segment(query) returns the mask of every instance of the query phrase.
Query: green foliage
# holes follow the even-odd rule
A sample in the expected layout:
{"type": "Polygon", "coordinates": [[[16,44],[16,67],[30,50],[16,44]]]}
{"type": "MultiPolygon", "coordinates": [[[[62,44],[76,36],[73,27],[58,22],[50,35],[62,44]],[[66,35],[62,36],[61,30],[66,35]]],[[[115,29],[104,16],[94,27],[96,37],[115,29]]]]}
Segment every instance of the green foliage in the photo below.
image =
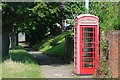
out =
{"type": "Polygon", "coordinates": [[[49,25],[51,25],[55,24],[55,23],[60,21],[60,16],[59,18],[60,14],[59,16],[59,10],[58,3],[54,2],[51,3],[51,2],[46,3],[48,2],[39,2],[41,3],[36,3],[38,4],[34,6],[32,10],[34,14],[37,14],[38,15],[40,20],[41,20],[43,25],[46,27],[53,27],[49,25]]]}
{"type": "Polygon", "coordinates": [[[28,42],[33,44],[34,43],[38,41],[39,41],[44,38],[44,35],[47,31],[47,26],[42,24],[44,21],[45,20],[41,21],[43,20],[37,15],[33,13],[32,9],[36,4],[37,3],[25,2],[17,2],[15,3],[7,2],[3,4],[6,6],[3,6],[3,15],[2,20],[3,18],[2,22],[3,20],[3,26],[5,30],[9,30],[10,33],[16,33],[23,32],[27,34],[25,35],[29,35],[31,36],[27,36],[28,40],[28,42]]]}
{"type": "Polygon", "coordinates": [[[2,8],[3,4],[0,2],[0,10],[2,10],[2,8]]]}
{"type": "Polygon", "coordinates": [[[84,2],[66,2],[65,5],[65,11],[63,12],[67,13],[64,15],[68,16],[65,18],[69,18],[74,19],[74,16],[81,15],[79,14],[84,14],[85,9],[84,4],[84,2]]]}
{"type": "Polygon", "coordinates": [[[84,7],[84,3],[82,2],[64,2],[64,8],[62,8],[60,7],[60,3],[58,2],[51,2],[53,3],[49,2],[39,2],[41,3],[37,3],[37,5],[33,8],[33,12],[36,14],[37,14],[41,17],[43,18],[44,16],[44,18],[48,17],[50,18],[48,18],[49,20],[49,21],[53,22],[57,22],[61,21],[61,18],[65,19],[66,18],[72,18],[73,20],[74,16],[75,15],[79,15],[84,13],[85,8],[84,7]]]}
{"type": "Polygon", "coordinates": [[[108,45],[105,34],[103,33],[102,32],[101,43],[102,50],[105,56],[106,55],[107,57],[106,51],[108,47],[108,45]]]}
{"type": "Polygon", "coordinates": [[[58,8],[56,4],[58,3],[55,4],[55,1],[54,3],[50,3],[40,2],[41,3],[37,3],[37,5],[32,9],[34,13],[38,14],[42,19],[43,17],[47,16],[52,17],[49,15],[55,14],[57,12],[58,8]]]}
{"type": "Polygon", "coordinates": [[[111,2],[113,3],[109,2],[90,2],[90,12],[89,10],[90,13],[95,15],[99,17],[99,22],[100,20],[99,26],[100,24],[100,30],[104,32],[107,32],[109,30],[116,30],[120,29],[120,27],[118,25],[118,20],[119,22],[118,17],[118,3],[116,2],[111,2]]]}
{"type": "MultiPolygon", "coordinates": [[[[50,35],[53,32],[52,27],[53,29],[53,24],[57,23],[61,24],[61,20],[68,18],[73,19],[74,19],[75,16],[82,14],[86,13],[85,12],[84,2],[64,2],[64,8],[61,8],[60,6],[60,2],[23,2],[18,2],[14,3],[10,2],[5,2],[7,3],[2,3],[2,8],[3,12],[2,19],[3,25],[3,29],[5,29],[5,31],[10,31],[16,33],[21,32],[25,32],[27,36],[27,39],[31,46],[31,44],[34,44],[39,43],[43,39],[48,36],[44,35],[49,32],[50,32],[50,35]]],[[[100,30],[105,33],[106,32],[109,30],[118,30],[120,29],[119,25],[120,25],[118,21],[118,3],[114,2],[90,2],[90,6],[89,13],[93,14],[99,17],[99,22],[100,20],[99,26],[100,24],[100,30]]],[[[46,49],[44,50],[43,48],[43,52],[50,47],[51,49],[51,46],[46,46],[46,49]]],[[[75,21],[72,21],[72,25],[73,23],[75,21]]],[[[45,44],[47,44],[46,42],[45,44]]],[[[51,43],[51,40],[50,41],[51,43]]]]}
{"type": "MultiPolygon", "coordinates": [[[[95,77],[100,78],[106,78],[110,80],[114,80],[112,78],[112,73],[111,75],[110,69],[107,63],[108,63],[108,62],[105,57],[101,56],[100,55],[99,67],[96,72],[98,72],[96,74],[98,75],[95,77]]],[[[102,79],[97,79],[100,80],[102,79]]]]}
{"type": "MultiPolygon", "coordinates": [[[[32,29],[32,31],[38,30],[38,25],[42,25],[40,26],[43,31],[43,29],[47,30],[47,28],[42,28],[42,26],[47,27],[52,27],[53,24],[57,22],[60,23],[62,17],[66,18],[70,18],[72,19],[77,15],[83,14],[85,11],[84,3],[82,2],[65,2],[64,5],[65,6],[62,10],[60,7],[60,3],[58,2],[41,2],[37,3],[27,2],[28,3],[23,2],[19,3],[20,2],[14,3],[10,3],[11,2],[7,3],[2,3],[4,4],[3,9],[3,25],[9,25],[10,29],[13,29],[10,27],[15,27],[15,30],[29,33],[32,29]]],[[[90,2],[90,7],[89,11],[90,13],[95,15],[99,17],[100,21],[100,27],[101,31],[105,31],[113,29],[120,29],[120,27],[118,25],[118,3],[114,2],[113,3],[109,2],[90,2]]]]}
{"type": "Polygon", "coordinates": [[[58,42],[55,38],[50,44],[50,46],[54,46],[57,45],[57,41],[58,42]]]}

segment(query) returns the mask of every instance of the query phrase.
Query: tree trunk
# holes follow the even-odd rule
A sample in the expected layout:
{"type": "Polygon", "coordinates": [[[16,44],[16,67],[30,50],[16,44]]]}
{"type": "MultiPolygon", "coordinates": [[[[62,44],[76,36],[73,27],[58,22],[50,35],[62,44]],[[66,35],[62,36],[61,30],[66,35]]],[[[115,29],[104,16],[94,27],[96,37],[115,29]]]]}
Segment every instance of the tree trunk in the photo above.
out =
{"type": "Polygon", "coordinates": [[[25,43],[28,44],[28,36],[29,35],[25,34],[25,43]]]}
{"type": "MultiPolygon", "coordinates": [[[[2,30],[0,26],[0,56],[2,56],[2,30]]],[[[0,57],[0,60],[1,60],[1,57],[0,57]]],[[[1,25],[0,25],[1,26],[1,25]]]]}
{"type": "Polygon", "coordinates": [[[2,31],[2,55],[4,56],[8,55],[9,51],[9,42],[10,44],[9,39],[9,31],[8,31],[3,28],[2,31]]]}
{"type": "Polygon", "coordinates": [[[11,43],[10,41],[11,45],[11,48],[14,48],[16,45],[16,36],[14,32],[12,33],[11,34],[11,43]]]}
{"type": "Polygon", "coordinates": [[[18,46],[18,33],[16,33],[16,46],[18,46]]]}

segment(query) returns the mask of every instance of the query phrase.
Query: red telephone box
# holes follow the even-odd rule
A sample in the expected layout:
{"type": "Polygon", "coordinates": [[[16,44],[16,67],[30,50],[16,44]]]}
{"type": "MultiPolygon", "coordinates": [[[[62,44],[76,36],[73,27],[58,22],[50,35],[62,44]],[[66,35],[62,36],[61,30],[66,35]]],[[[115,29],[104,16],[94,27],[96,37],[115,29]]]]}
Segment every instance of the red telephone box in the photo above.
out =
{"type": "Polygon", "coordinates": [[[84,14],[79,16],[78,15],[75,19],[74,30],[74,73],[77,74],[94,74],[95,69],[98,67],[98,63],[99,59],[98,60],[99,56],[98,58],[99,54],[99,30],[98,17],[93,15],[88,14],[84,14]]]}

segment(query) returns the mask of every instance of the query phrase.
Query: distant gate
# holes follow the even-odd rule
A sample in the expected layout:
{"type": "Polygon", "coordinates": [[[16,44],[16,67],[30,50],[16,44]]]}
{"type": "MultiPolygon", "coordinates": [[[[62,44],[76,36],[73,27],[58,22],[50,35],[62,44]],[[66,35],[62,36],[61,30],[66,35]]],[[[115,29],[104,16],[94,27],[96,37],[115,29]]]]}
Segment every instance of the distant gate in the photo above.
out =
{"type": "Polygon", "coordinates": [[[25,33],[19,33],[18,36],[18,41],[21,42],[25,41],[25,33]]]}

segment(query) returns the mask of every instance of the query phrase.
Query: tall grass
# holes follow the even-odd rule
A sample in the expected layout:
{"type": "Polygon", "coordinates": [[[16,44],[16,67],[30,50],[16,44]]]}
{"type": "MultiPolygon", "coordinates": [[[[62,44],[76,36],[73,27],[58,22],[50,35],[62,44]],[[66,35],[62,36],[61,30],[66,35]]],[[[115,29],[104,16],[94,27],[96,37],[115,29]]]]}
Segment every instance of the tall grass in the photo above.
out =
{"type": "Polygon", "coordinates": [[[36,60],[35,60],[33,56],[26,51],[22,49],[13,49],[15,50],[10,50],[10,55],[9,57],[4,59],[2,63],[2,77],[5,78],[42,78],[43,76],[40,69],[40,65],[38,65],[36,60]]]}
{"type": "Polygon", "coordinates": [[[0,63],[0,80],[2,77],[2,63],[0,63]]]}

